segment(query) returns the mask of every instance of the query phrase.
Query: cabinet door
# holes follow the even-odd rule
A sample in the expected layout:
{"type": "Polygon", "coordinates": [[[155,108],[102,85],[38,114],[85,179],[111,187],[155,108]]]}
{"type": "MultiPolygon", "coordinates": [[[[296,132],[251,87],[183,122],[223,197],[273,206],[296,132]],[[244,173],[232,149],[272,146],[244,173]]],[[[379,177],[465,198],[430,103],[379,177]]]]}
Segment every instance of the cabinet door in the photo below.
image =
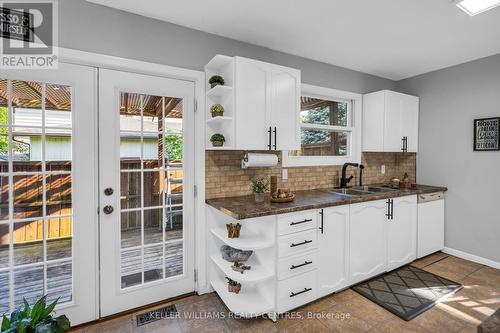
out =
{"type": "Polygon", "coordinates": [[[349,264],[348,258],[349,224],[349,206],[343,206],[328,208],[319,210],[318,257],[317,296],[322,297],[341,289],[347,285],[349,264]]]}
{"type": "Polygon", "coordinates": [[[400,94],[392,91],[387,91],[385,94],[385,104],[384,127],[384,152],[402,152],[402,137],[403,137],[401,125],[402,125],[402,112],[403,102],[400,94]]]}
{"type": "Polygon", "coordinates": [[[394,198],[393,201],[393,219],[388,220],[388,233],[388,271],[404,265],[416,259],[416,246],[417,196],[407,196],[406,197],[394,198]]]}
{"type": "Polygon", "coordinates": [[[235,131],[235,149],[246,150],[244,149],[267,150],[270,138],[268,132],[270,124],[269,114],[270,104],[270,83],[269,64],[244,58],[236,57],[235,64],[235,122],[236,126],[235,131]]]}
{"type": "Polygon", "coordinates": [[[379,200],[364,203],[354,204],[350,206],[350,236],[349,245],[350,279],[349,284],[353,284],[369,278],[386,271],[387,247],[387,219],[386,215],[387,209],[387,205],[386,200],[379,200]]]}
{"type": "Polygon", "coordinates": [[[419,111],[419,98],[415,96],[407,95],[401,95],[402,105],[402,121],[401,125],[402,129],[402,136],[407,136],[407,152],[418,152],[418,133],[419,111]]]}
{"type": "Polygon", "coordinates": [[[363,96],[363,119],[362,123],[363,129],[363,152],[384,152],[384,124],[385,102],[385,91],[371,93],[363,96]]]}
{"type": "Polygon", "coordinates": [[[299,125],[300,115],[300,71],[294,69],[273,65],[271,72],[271,124],[276,133],[273,133],[273,149],[280,150],[300,150],[300,129],[299,125]]]}

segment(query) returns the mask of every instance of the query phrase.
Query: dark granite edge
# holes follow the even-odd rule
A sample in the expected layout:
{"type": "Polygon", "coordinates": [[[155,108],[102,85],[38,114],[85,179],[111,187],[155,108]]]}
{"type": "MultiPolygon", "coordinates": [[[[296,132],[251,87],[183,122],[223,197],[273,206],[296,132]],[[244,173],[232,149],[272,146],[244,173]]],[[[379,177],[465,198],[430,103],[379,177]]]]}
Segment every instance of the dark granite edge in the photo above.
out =
{"type": "Polygon", "coordinates": [[[438,192],[446,192],[449,188],[438,186],[418,185],[417,189],[399,189],[395,191],[383,193],[376,193],[353,198],[341,197],[337,195],[329,193],[325,190],[320,189],[316,190],[312,190],[296,191],[300,194],[307,193],[322,192],[321,199],[323,200],[314,203],[299,205],[290,207],[285,204],[270,204],[270,206],[259,206],[260,210],[257,212],[237,212],[237,209],[233,209],[226,207],[222,201],[232,200],[235,201],[248,201],[255,205],[252,195],[225,198],[207,199],[205,203],[213,207],[235,219],[240,220],[266,216],[283,214],[313,209],[318,209],[337,206],[360,203],[364,202],[407,196],[438,192]]]}

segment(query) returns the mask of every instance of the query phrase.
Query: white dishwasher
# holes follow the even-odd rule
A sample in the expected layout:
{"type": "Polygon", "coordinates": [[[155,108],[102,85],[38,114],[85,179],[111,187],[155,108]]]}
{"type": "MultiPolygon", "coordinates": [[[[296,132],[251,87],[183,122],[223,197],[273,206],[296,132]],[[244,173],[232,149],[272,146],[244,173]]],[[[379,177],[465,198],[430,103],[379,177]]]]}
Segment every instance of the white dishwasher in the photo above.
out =
{"type": "Polygon", "coordinates": [[[420,258],[441,250],[444,248],[444,192],[433,192],[435,193],[423,194],[418,195],[418,222],[417,245],[417,258],[420,258]]]}

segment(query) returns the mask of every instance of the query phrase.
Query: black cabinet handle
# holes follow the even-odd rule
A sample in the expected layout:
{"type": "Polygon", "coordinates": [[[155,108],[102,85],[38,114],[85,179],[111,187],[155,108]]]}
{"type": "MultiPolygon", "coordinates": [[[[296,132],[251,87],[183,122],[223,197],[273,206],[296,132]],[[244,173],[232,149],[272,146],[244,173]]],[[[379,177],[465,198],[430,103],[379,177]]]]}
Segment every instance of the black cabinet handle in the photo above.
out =
{"type": "Polygon", "coordinates": [[[312,219],[304,219],[304,220],[296,222],[292,222],[291,221],[290,226],[292,226],[304,223],[311,222],[312,222],[312,219]]]}
{"type": "Polygon", "coordinates": [[[405,152],[404,151],[404,137],[402,137],[401,140],[401,151],[405,152]]]}
{"type": "Polygon", "coordinates": [[[390,219],[393,220],[394,218],[394,206],[393,199],[390,199],[390,205],[391,209],[390,214],[390,219]]]}
{"type": "Polygon", "coordinates": [[[272,144],[271,141],[271,137],[272,127],[270,126],[268,130],[268,148],[270,151],[272,146],[270,145],[272,144]]]}
{"type": "Polygon", "coordinates": [[[319,215],[320,213],[321,219],[320,225],[319,229],[321,230],[321,234],[325,233],[324,232],[324,211],[325,210],[321,209],[319,215]]]}
{"type": "Polygon", "coordinates": [[[405,152],[409,151],[408,150],[408,137],[405,137],[405,152]]]}
{"type": "Polygon", "coordinates": [[[391,202],[390,204],[391,200],[389,199],[388,198],[386,202],[387,206],[387,211],[386,215],[387,219],[390,219],[391,213],[391,207],[390,209],[391,202]]]}
{"type": "Polygon", "coordinates": [[[304,245],[310,243],[312,243],[312,240],[306,240],[300,243],[293,243],[289,246],[292,248],[298,246],[304,245]]]}
{"type": "Polygon", "coordinates": [[[312,261],[305,261],[304,263],[297,265],[291,265],[290,270],[291,270],[302,267],[307,265],[312,264],[312,261]]]}
{"type": "Polygon", "coordinates": [[[305,289],[299,292],[295,292],[297,293],[292,292],[290,293],[290,297],[294,297],[303,293],[304,293],[308,292],[312,290],[312,288],[303,288],[305,289]]]}
{"type": "Polygon", "coordinates": [[[274,150],[278,149],[277,148],[277,129],[275,125],[274,130],[274,142],[273,147],[274,145],[274,150]]]}

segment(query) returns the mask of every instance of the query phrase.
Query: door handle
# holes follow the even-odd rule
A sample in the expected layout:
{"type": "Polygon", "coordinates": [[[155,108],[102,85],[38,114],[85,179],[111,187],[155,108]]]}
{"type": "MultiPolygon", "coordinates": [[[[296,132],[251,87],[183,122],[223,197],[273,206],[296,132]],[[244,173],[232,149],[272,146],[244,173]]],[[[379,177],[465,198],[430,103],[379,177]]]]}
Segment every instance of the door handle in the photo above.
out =
{"type": "Polygon", "coordinates": [[[277,129],[275,125],[274,130],[274,143],[273,147],[274,145],[274,150],[278,149],[277,148],[277,129]]]}
{"type": "Polygon", "coordinates": [[[293,243],[289,246],[292,248],[297,246],[304,245],[310,243],[312,243],[312,240],[306,240],[300,243],[293,243]]]}
{"type": "Polygon", "coordinates": [[[308,292],[312,290],[312,288],[304,288],[302,291],[294,293],[295,292],[291,292],[290,297],[294,297],[303,293],[304,293],[308,292]]]}
{"type": "Polygon", "coordinates": [[[272,141],[271,137],[272,133],[271,134],[272,130],[272,127],[270,126],[268,130],[268,149],[271,150],[272,145],[271,141],[272,141]]]}
{"type": "Polygon", "coordinates": [[[106,215],[108,215],[112,213],[113,213],[114,209],[113,206],[109,205],[105,205],[107,206],[104,206],[103,211],[106,215]]]}
{"type": "Polygon", "coordinates": [[[320,213],[321,219],[320,229],[319,227],[320,231],[321,229],[321,234],[325,233],[324,232],[324,224],[323,226],[324,220],[324,211],[325,210],[321,209],[319,215],[320,213]]]}
{"type": "Polygon", "coordinates": [[[107,188],[104,190],[104,194],[107,196],[111,196],[114,192],[113,188],[107,188]]]}

